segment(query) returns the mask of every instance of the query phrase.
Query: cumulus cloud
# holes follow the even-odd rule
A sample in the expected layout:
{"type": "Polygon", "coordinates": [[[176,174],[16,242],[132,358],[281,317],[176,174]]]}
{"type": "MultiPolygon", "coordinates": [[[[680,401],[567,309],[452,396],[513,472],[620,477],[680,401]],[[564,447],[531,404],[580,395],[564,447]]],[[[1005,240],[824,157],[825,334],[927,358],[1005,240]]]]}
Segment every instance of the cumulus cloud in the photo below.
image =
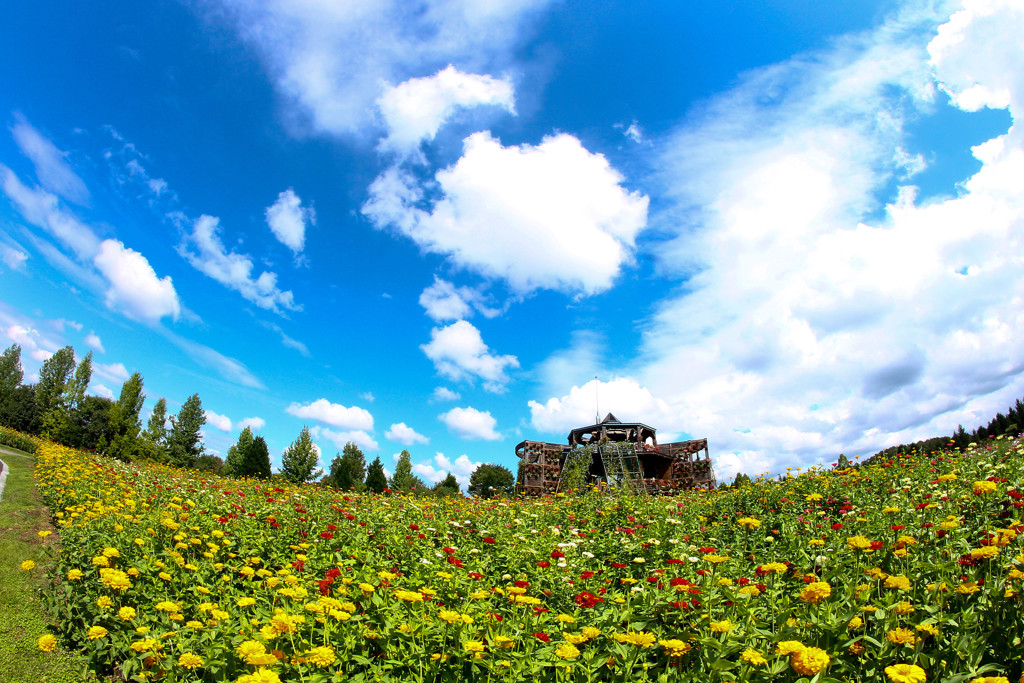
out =
{"type": "Polygon", "coordinates": [[[0,245],[0,260],[12,270],[24,271],[25,267],[25,263],[28,259],[29,255],[20,249],[6,245],[0,245]]]}
{"type": "Polygon", "coordinates": [[[502,279],[521,295],[542,288],[587,295],[609,289],[624,264],[631,262],[635,236],[646,225],[648,197],[622,187],[623,178],[602,155],[588,152],[573,135],[562,134],[545,138],[540,145],[504,146],[485,131],[465,138],[463,156],[451,167],[438,171],[434,179],[441,196],[428,210],[421,207],[425,192],[412,175],[395,166],[385,171],[370,186],[370,197],[361,209],[377,228],[391,228],[412,239],[425,251],[447,255],[453,263],[492,278],[502,279]]]}
{"type": "Polygon", "coordinates": [[[502,436],[495,430],[496,420],[489,411],[483,412],[471,407],[457,407],[439,415],[439,419],[447,426],[449,430],[461,438],[469,440],[499,440],[502,436]]]}
{"type": "Polygon", "coordinates": [[[87,346],[101,353],[105,353],[105,349],[99,336],[92,331],[91,330],[84,340],[87,346]]]}
{"type": "Polygon", "coordinates": [[[237,422],[236,427],[240,429],[250,428],[252,431],[257,432],[263,428],[266,424],[265,419],[258,417],[247,417],[237,422]]]}
{"type": "Polygon", "coordinates": [[[403,422],[392,424],[389,430],[385,433],[385,437],[394,442],[406,445],[412,445],[418,443],[425,444],[429,443],[429,438],[417,432],[403,422]]]}
{"type": "Polygon", "coordinates": [[[438,322],[468,318],[472,316],[474,312],[481,312],[485,317],[492,318],[498,315],[501,311],[487,305],[486,297],[479,289],[468,287],[456,287],[453,283],[435,276],[433,284],[424,289],[419,298],[419,302],[429,317],[438,322]]]}
{"type": "Polygon", "coordinates": [[[377,103],[388,133],[381,147],[395,151],[409,151],[417,148],[422,141],[432,140],[440,128],[458,109],[489,105],[503,108],[514,114],[514,88],[508,79],[496,79],[489,75],[467,74],[450,65],[432,76],[410,79],[385,91],[377,103]]]}
{"type": "Polygon", "coordinates": [[[266,209],[265,214],[266,221],[273,234],[281,243],[290,248],[295,255],[301,253],[304,247],[306,224],[316,225],[316,212],[311,206],[303,207],[302,201],[291,187],[279,194],[275,203],[266,209]]]}
{"type": "Polygon", "coordinates": [[[484,387],[494,390],[509,381],[505,369],[520,367],[515,355],[493,355],[484,342],[478,329],[466,320],[460,320],[445,327],[432,329],[430,342],[420,347],[433,363],[438,372],[454,380],[460,380],[479,377],[488,384],[484,387]]]}
{"type": "Polygon", "coordinates": [[[432,400],[437,401],[453,401],[458,400],[461,396],[459,393],[452,390],[447,387],[440,386],[434,389],[432,396],[432,400]]]}
{"type": "Polygon", "coordinates": [[[49,139],[42,135],[20,114],[15,114],[16,124],[10,129],[13,137],[21,152],[31,160],[35,168],[36,176],[43,187],[67,200],[80,204],[89,203],[90,194],[84,182],[72,169],[67,160],[68,153],[58,149],[49,139]]]}
{"type": "MultiPolygon", "coordinates": [[[[916,153],[904,129],[906,120],[931,113],[938,84],[960,107],[1007,106],[1016,122],[1024,89],[1020,70],[1024,15],[1018,2],[970,2],[951,19],[915,7],[901,12],[875,31],[842,39],[833,50],[801,57],[745,75],[733,90],[709,101],[663,143],[658,173],[670,206],[655,222],[675,229],[676,237],[661,249],[664,270],[688,279],[686,292],[662,301],[646,327],[638,361],[625,372],[672,408],[661,427],[709,437],[721,471],[758,471],[873,452],[885,446],[952,431],[958,422],[971,427],[1024,393],[1024,283],[1019,276],[1023,266],[1024,204],[1018,186],[1024,174],[1024,140],[1019,126],[972,149],[982,168],[946,195],[918,198],[916,188],[904,186],[879,210],[879,198],[905,170],[893,149],[916,153]]],[[[556,414],[548,400],[542,418],[556,414]]]]}
{"type": "Polygon", "coordinates": [[[317,438],[324,438],[332,442],[340,451],[348,442],[352,442],[364,450],[375,451],[379,450],[379,444],[367,431],[359,429],[344,430],[340,431],[332,430],[326,427],[316,425],[309,430],[317,438]]]}
{"type": "Polygon", "coordinates": [[[110,239],[103,241],[94,260],[96,266],[110,283],[106,293],[106,303],[111,308],[117,310],[134,319],[153,322],[165,317],[177,319],[181,311],[181,305],[170,276],[159,278],[146,258],[138,252],[126,247],[120,241],[110,239]]]}
{"type": "Polygon", "coordinates": [[[431,461],[423,462],[413,462],[412,467],[413,472],[428,482],[439,483],[450,473],[454,475],[463,490],[468,489],[471,475],[482,463],[473,461],[465,454],[461,455],[453,461],[439,451],[431,461]]]}
{"type": "Polygon", "coordinates": [[[305,405],[293,402],[285,411],[294,416],[306,419],[310,419],[342,429],[373,431],[373,418],[370,412],[363,408],[355,406],[349,407],[331,402],[323,397],[305,405]]]}
{"type": "Polygon", "coordinates": [[[313,128],[336,134],[353,134],[375,124],[373,106],[390,84],[430,74],[451,63],[476,72],[494,72],[492,67],[509,64],[512,51],[519,44],[532,20],[552,0],[502,0],[484,3],[468,0],[449,2],[424,2],[411,12],[407,3],[391,0],[369,3],[325,3],[314,0],[286,0],[255,2],[236,0],[224,0],[211,4],[227,11],[214,13],[217,19],[226,17],[261,54],[276,85],[289,104],[296,104],[313,128]]]}
{"type": "MultiPolygon", "coordinates": [[[[301,306],[295,304],[293,292],[281,290],[277,284],[277,274],[267,270],[253,278],[254,265],[250,256],[226,249],[219,234],[220,228],[218,217],[203,215],[191,222],[191,231],[187,231],[178,249],[180,254],[196,269],[225,286],[236,291],[249,301],[260,307],[280,314],[285,310],[301,310],[301,306]]],[[[178,215],[179,222],[187,225],[188,220],[178,215]]]]}
{"type": "Polygon", "coordinates": [[[218,414],[212,411],[206,410],[205,415],[207,423],[219,430],[223,432],[230,432],[232,429],[232,421],[226,416],[218,414]]]}

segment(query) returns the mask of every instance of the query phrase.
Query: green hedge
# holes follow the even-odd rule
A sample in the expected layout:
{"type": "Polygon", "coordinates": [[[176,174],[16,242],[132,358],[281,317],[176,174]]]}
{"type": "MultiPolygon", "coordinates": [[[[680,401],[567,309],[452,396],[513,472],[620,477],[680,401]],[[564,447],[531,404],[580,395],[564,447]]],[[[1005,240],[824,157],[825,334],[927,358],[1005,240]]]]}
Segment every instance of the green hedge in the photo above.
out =
{"type": "Polygon", "coordinates": [[[34,440],[20,433],[0,427],[0,446],[5,446],[30,453],[35,453],[37,449],[37,445],[34,440]]]}

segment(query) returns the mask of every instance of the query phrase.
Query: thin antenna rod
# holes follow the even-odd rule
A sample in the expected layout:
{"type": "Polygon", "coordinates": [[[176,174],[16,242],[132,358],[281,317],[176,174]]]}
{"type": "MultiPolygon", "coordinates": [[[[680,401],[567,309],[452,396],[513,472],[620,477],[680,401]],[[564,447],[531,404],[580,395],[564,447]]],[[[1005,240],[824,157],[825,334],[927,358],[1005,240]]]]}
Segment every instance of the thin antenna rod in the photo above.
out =
{"type": "Polygon", "coordinates": [[[595,374],[594,379],[596,380],[595,385],[595,424],[600,424],[599,398],[599,385],[598,376],[595,374]]]}

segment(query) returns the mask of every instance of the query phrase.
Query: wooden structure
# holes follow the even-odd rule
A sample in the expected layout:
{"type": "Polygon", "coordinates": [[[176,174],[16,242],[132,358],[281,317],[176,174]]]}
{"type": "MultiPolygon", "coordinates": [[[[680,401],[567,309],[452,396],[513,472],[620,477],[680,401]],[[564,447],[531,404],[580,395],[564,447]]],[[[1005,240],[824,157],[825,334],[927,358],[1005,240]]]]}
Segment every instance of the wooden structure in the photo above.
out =
{"type": "Polygon", "coordinates": [[[657,493],[699,487],[714,487],[716,482],[706,439],[658,444],[655,428],[639,422],[622,423],[610,412],[603,420],[592,425],[571,430],[566,445],[526,440],[517,445],[516,454],[520,460],[516,490],[529,496],[557,492],[565,486],[564,476],[569,464],[580,458],[589,458],[587,482],[630,489],[638,492],[657,493]]]}

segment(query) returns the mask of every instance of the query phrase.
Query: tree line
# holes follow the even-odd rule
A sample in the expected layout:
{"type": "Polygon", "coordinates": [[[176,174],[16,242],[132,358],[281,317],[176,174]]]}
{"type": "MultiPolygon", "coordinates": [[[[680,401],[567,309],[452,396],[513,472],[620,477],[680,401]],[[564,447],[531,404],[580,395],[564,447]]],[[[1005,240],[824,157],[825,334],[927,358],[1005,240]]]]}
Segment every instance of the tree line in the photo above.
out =
{"type": "MultiPolygon", "coordinates": [[[[205,451],[201,431],[207,420],[198,393],[187,398],[177,415],[167,416],[167,400],[159,397],[143,430],[141,414],[146,399],[142,374],[135,372],[123,383],[118,401],[86,394],[93,368],[91,351],[77,362],[72,346],[65,346],[43,362],[36,384],[24,384],[20,345],[14,343],[0,355],[0,425],[24,433],[44,437],[69,447],[96,452],[125,461],[146,460],[233,477],[280,478],[295,483],[314,482],[337,489],[380,493],[386,490],[424,495],[452,496],[461,494],[459,483],[451,472],[432,487],[413,473],[410,452],[402,450],[392,476],[388,479],[379,455],[367,466],[364,454],[354,442],[348,442],[332,460],[326,477],[319,465],[319,453],[306,426],[283,453],[280,473],[272,473],[267,441],[246,426],[223,459],[205,451]]],[[[511,471],[499,465],[482,464],[471,474],[469,492],[482,497],[511,493],[515,484],[511,471]]]]}

